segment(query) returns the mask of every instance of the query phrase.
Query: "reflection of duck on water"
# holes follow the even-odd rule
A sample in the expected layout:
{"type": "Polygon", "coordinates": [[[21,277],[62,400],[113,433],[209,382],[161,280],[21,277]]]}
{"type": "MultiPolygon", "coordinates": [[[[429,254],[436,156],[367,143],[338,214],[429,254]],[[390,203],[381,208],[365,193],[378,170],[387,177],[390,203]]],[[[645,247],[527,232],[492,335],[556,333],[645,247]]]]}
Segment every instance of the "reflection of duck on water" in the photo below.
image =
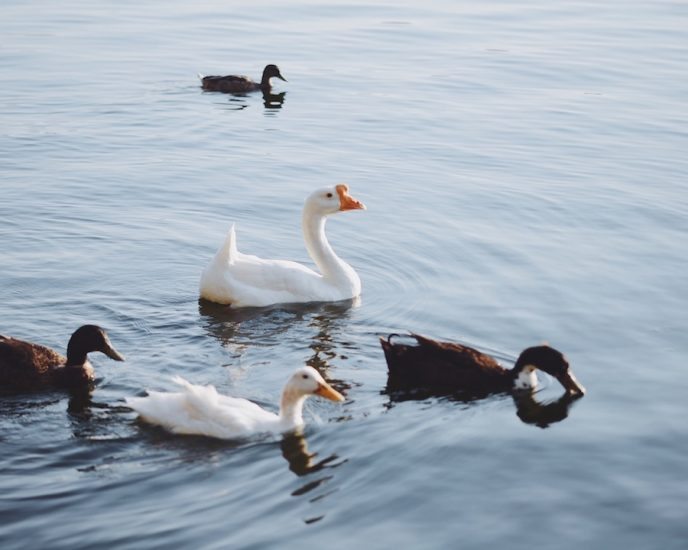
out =
{"type": "Polygon", "coordinates": [[[546,428],[551,424],[559,422],[567,418],[571,407],[580,397],[569,393],[565,393],[559,398],[552,401],[540,402],[536,400],[533,392],[527,391],[522,391],[513,393],[513,399],[517,409],[517,415],[524,423],[536,425],[537,427],[546,428]]]}
{"type": "MultiPolygon", "coordinates": [[[[557,400],[540,402],[536,398],[536,392],[528,390],[517,390],[512,393],[512,397],[517,409],[516,414],[522,422],[542,428],[546,428],[567,418],[570,409],[574,403],[578,401],[581,397],[565,393],[557,400]]],[[[389,402],[385,407],[390,408],[396,403],[415,400],[423,400],[433,397],[444,397],[452,401],[463,403],[470,403],[486,397],[462,393],[447,394],[446,392],[440,394],[426,390],[392,390],[388,386],[382,393],[389,394],[389,402]]]]}
{"type": "MultiPolygon", "coordinates": [[[[289,464],[290,470],[300,477],[320,471],[326,468],[335,468],[345,463],[346,459],[340,460],[336,453],[318,461],[314,460],[318,453],[309,453],[306,440],[302,433],[298,431],[284,436],[281,443],[282,454],[289,464]]],[[[315,478],[311,478],[298,488],[291,492],[291,496],[298,497],[308,494],[324,485],[332,479],[334,475],[321,475],[315,478]]],[[[317,522],[324,518],[322,514],[303,519],[304,523],[309,524],[317,522]]],[[[310,497],[309,502],[314,503],[324,497],[327,493],[310,497]]]]}
{"type": "Polygon", "coordinates": [[[345,460],[334,464],[332,463],[339,458],[335,453],[321,460],[315,462],[314,460],[318,453],[310,453],[308,448],[306,439],[301,432],[298,431],[284,435],[280,444],[283,456],[288,462],[291,471],[300,476],[319,471],[326,467],[335,467],[345,462],[345,460]]]}
{"type": "Polygon", "coordinates": [[[263,104],[266,109],[281,109],[285,99],[286,92],[281,92],[277,94],[263,91],[263,104]]]}

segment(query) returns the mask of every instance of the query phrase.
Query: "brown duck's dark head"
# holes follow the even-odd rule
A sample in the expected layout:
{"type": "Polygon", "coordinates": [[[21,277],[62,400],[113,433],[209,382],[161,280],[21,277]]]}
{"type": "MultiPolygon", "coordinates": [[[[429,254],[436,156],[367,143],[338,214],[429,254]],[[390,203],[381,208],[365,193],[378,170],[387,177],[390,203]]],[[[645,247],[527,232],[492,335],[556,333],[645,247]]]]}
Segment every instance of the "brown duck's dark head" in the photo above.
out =
{"type": "Polygon", "coordinates": [[[88,352],[99,351],[117,361],[124,361],[124,357],[113,347],[105,330],[98,326],[94,325],[84,325],[75,331],[70,338],[67,349],[67,366],[75,366],[84,365],[88,352]]]}
{"type": "Polygon", "coordinates": [[[273,64],[268,64],[264,69],[263,74],[261,80],[262,85],[269,84],[270,79],[274,77],[278,78],[286,82],[287,80],[282,76],[278,67],[273,64]]]}
{"type": "Polygon", "coordinates": [[[569,394],[577,396],[581,396],[585,394],[585,389],[577,380],[571,371],[569,364],[564,355],[557,350],[547,345],[541,345],[528,348],[521,353],[513,369],[513,371],[516,376],[524,369],[530,366],[534,367],[547,373],[554,377],[559,381],[569,394]]]}

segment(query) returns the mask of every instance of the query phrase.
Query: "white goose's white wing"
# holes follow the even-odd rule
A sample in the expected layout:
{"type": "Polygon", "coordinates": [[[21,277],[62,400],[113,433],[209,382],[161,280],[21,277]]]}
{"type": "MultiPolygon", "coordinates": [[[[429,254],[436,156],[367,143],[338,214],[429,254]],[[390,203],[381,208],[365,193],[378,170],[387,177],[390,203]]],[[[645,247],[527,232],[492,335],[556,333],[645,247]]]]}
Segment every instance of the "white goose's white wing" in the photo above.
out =
{"type": "Polygon", "coordinates": [[[127,405],[139,413],[143,420],[163,427],[174,433],[203,435],[228,439],[242,437],[255,433],[279,431],[279,416],[263,409],[256,404],[244,399],[220,395],[212,385],[204,386],[192,384],[180,377],[174,377],[174,381],[183,387],[183,391],[174,393],[151,392],[145,397],[132,397],[126,398],[127,405]]]}
{"type": "Polygon", "coordinates": [[[230,304],[236,307],[249,306],[265,306],[277,303],[340,300],[335,288],[325,282],[320,274],[299,263],[285,260],[269,260],[241,253],[237,249],[234,225],[232,225],[223,244],[212,261],[204,270],[201,278],[200,291],[201,297],[217,303],[230,304]]]}

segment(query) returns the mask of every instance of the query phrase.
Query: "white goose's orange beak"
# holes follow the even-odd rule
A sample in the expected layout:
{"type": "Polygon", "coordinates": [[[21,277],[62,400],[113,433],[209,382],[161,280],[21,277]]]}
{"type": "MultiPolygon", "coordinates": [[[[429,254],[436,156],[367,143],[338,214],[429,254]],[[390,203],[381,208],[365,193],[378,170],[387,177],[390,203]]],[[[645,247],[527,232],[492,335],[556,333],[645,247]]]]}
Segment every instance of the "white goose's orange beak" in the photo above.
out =
{"type": "Polygon", "coordinates": [[[341,402],[345,399],[342,394],[341,394],[325,382],[323,382],[318,384],[318,388],[314,393],[329,400],[341,402]]]}
{"type": "Polygon", "coordinates": [[[366,208],[364,204],[356,199],[349,195],[349,187],[345,184],[340,184],[336,186],[336,190],[339,196],[340,200],[340,211],[354,210],[357,209],[365,210],[366,208]]]}

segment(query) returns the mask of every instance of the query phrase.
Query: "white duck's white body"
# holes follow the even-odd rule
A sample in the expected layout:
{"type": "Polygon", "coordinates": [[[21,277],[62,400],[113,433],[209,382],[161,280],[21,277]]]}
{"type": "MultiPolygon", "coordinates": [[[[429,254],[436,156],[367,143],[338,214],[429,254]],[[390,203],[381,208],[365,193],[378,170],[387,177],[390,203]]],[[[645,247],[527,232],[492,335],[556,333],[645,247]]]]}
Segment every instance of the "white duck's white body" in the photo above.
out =
{"type": "Polygon", "coordinates": [[[282,303],[323,302],[346,300],[359,296],[361,291],[361,281],[354,269],[335,254],[325,235],[325,227],[327,216],[336,212],[355,209],[365,209],[364,205],[350,196],[346,184],[318,190],[308,197],[304,206],[302,221],[303,234],[308,252],[318,268],[320,273],[298,263],[285,260],[268,260],[238,252],[234,224],[230,229],[224,243],[202,274],[200,285],[200,297],[220,304],[230,304],[234,307],[260,307],[282,303]]]}
{"type": "Polygon", "coordinates": [[[269,411],[248,400],[218,394],[213,385],[203,386],[192,384],[180,377],[172,379],[184,389],[179,393],[150,392],[146,397],[126,397],[126,404],[138,413],[145,422],[161,426],[174,434],[201,435],[225,439],[241,438],[260,433],[281,433],[293,430],[303,425],[302,409],[305,399],[310,395],[316,394],[335,401],[344,400],[340,393],[329,386],[316,370],[310,367],[302,367],[292,375],[283,390],[279,415],[269,411]]]}

